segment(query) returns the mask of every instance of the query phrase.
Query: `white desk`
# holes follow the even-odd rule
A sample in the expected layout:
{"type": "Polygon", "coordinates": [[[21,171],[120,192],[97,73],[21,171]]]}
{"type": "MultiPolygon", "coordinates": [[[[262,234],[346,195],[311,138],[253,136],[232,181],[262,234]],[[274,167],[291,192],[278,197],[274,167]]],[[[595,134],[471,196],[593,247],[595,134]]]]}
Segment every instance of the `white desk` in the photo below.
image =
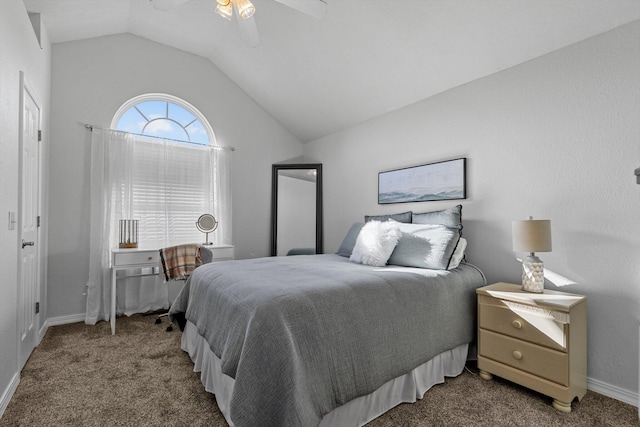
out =
{"type": "MultiPolygon", "coordinates": [[[[111,252],[111,310],[110,314],[111,332],[115,335],[116,309],[116,291],[117,271],[135,268],[156,268],[158,272],[160,268],[160,254],[158,249],[138,249],[140,248],[129,249],[113,248],[111,252]]],[[[206,248],[212,252],[212,261],[217,261],[232,260],[234,257],[234,246],[226,245],[228,246],[206,246],[206,248]]]]}

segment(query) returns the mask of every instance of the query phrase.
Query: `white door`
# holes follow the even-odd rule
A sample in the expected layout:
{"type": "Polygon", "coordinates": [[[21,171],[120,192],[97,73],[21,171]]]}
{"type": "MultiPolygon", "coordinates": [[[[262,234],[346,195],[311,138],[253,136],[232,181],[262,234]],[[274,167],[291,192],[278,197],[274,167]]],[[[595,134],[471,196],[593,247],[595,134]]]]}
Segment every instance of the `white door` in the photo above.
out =
{"type": "Polygon", "coordinates": [[[19,293],[18,322],[20,343],[19,348],[19,355],[20,370],[23,367],[36,345],[36,330],[37,326],[36,305],[38,298],[39,269],[38,224],[39,178],[39,142],[40,108],[34,97],[33,92],[22,74],[21,77],[22,90],[21,97],[21,109],[20,146],[21,150],[19,188],[20,205],[19,222],[19,293]]]}

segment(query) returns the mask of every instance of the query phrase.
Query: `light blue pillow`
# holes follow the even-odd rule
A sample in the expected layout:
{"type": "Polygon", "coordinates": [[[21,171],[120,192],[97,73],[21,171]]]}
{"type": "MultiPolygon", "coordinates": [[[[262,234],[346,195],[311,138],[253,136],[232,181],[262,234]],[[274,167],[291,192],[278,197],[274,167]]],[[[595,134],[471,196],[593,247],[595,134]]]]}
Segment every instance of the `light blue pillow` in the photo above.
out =
{"type": "Polygon", "coordinates": [[[406,212],[386,215],[365,215],[365,223],[373,220],[377,221],[384,222],[390,219],[402,223],[412,223],[412,214],[411,210],[406,212]]]}
{"type": "Polygon", "coordinates": [[[412,224],[437,224],[442,225],[460,230],[463,228],[461,218],[462,205],[457,205],[455,207],[443,210],[421,213],[413,213],[412,218],[412,224]]]}
{"type": "Polygon", "coordinates": [[[352,253],[357,240],[357,238],[361,230],[364,225],[363,223],[354,223],[348,231],[341,244],[336,254],[345,257],[350,257],[352,253]]]}
{"type": "Polygon", "coordinates": [[[460,237],[459,230],[441,225],[427,224],[405,224],[399,223],[398,226],[401,232],[401,236],[387,263],[402,266],[423,268],[439,270],[446,270],[449,264],[460,237]]]}

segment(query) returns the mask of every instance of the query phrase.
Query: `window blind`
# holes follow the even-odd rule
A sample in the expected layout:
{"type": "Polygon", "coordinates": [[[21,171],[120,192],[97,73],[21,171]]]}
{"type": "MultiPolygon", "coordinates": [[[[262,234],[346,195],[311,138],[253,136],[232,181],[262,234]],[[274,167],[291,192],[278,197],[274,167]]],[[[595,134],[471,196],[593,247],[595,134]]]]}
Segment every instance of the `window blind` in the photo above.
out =
{"type": "Polygon", "coordinates": [[[134,137],[131,153],[131,181],[115,191],[120,192],[116,197],[129,198],[128,202],[132,218],[139,220],[139,234],[138,239],[141,245],[161,248],[186,243],[197,243],[203,241],[203,234],[196,229],[195,224],[198,217],[204,213],[214,213],[214,188],[213,184],[214,166],[210,154],[211,148],[204,146],[196,146],[134,137]]]}

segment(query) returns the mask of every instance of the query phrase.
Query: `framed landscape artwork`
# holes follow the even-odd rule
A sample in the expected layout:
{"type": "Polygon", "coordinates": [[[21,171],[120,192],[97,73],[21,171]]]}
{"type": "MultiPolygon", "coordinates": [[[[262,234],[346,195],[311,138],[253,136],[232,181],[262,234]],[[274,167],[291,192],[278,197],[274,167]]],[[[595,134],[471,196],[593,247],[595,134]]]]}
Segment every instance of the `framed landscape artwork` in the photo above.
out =
{"type": "Polygon", "coordinates": [[[428,201],[466,199],[466,158],[457,159],[380,172],[378,178],[378,203],[383,204],[428,201]]]}

